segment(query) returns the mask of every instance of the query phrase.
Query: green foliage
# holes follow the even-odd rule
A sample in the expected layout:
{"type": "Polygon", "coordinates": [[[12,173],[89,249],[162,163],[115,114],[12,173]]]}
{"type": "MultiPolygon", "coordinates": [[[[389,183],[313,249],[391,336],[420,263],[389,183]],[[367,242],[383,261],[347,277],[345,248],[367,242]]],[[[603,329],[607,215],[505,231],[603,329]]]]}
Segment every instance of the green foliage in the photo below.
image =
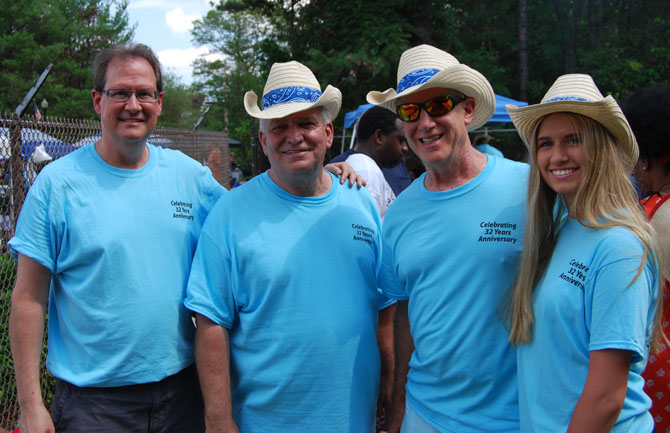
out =
{"type": "Polygon", "coordinates": [[[213,104],[202,123],[201,128],[211,130],[224,130],[227,126],[230,136],[240,141],[243,145],[238,155],[238,161],[245,171],[249,172],[251,155],[250,148],[251,139],[256,135],[257,128],[251,126],[251,121],[244,108],[243,96],[246,91],[253,90],[258,94],[262,93],[261,65],[263,64],[259,44],[263,37],[263,27],[268,24],[257,14],[244,12],[228,12],[217,10],[210,10],[206,16],[194,23],[192,35],[195,42],[208,46],[217,56],[197,59],[194,66],[195,85],[193,89],[207,95],[207,101],[213,104]]]}
{"type": "Polygon", "coordinates": [[[7,288],[14,282],[16,274],[16,261],[11,258],[9,254],[0,255],[0,277],[3,287],[0,291],[0,384],[4,385],[0,390],[0,407],[6,408],[15,403],[13,400],[14,396],[11,389],[7,389],[7,384],[14,383],[14,375],[13,362],[9,345],[9,323],[10,301],[12,291],[7,288]]]}
{"type": "Polygon", "coordinates": [[[199,117],[201,112],[200,108],[203,102],[204,96],[194,91],[189,87],[182,83],[180,79],[174,72],[168,71],[163,71],[163,93],[162,112],[158,119],[158,126],[166,126],[184,129],[191,129],[199,117]]]}
{"type": "Polygon", "coordinates": [[[0,82],[4,83],[0,90],[0,111],[14,111],[36,80],[51,62],[55,65],[36,97],[37,102],[46,99],[49,105],[47,115],[54,116],[84,118],[95,118],[96,114],[92,107],[90,91],[92,84],[91,66],[94,55],[103,48],[115,43],[130,40],[135,29],[128,27],[127,0],[26,0],[19,2],[0,0],[0,82]]]}

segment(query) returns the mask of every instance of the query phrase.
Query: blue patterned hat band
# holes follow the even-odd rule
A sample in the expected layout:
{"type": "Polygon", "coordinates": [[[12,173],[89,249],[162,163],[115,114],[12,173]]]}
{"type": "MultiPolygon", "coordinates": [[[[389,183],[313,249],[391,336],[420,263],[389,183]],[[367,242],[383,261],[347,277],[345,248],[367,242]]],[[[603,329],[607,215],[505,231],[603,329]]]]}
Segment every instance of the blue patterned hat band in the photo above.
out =
{"type": "Polygon", "coordinates": [[[558,97],[555,97],[545,101],[542,102],[545,103],[560,101],[578,101],[589,102],[586,98],[570,96],[562,96],[558,97]]]}
{"type": "Polygon", "coordinates": [[[425,83],[427,81],[440,71],[437,69],[419,69],[411,72],[402,77],[398,84],[396,92],[398,94],[411,87],[425,83]]]}
{"type": "Polygon", "coordinates": [[[285,87],[273,90],[264,95],[263,96],[261,102],[261,110],[264,110],[275,105],[290,103],[314,103],[322,96],[322,92],[318,90],[306,87],[285,87]]]}

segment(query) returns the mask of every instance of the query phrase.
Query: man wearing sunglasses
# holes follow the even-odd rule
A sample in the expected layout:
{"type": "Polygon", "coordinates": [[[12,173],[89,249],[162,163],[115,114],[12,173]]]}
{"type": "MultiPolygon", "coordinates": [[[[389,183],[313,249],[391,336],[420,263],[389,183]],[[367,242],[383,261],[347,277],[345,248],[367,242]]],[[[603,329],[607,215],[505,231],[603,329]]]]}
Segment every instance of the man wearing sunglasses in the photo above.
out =
{"type": "Polygon", "coordinates": [[[396,381],[389,433],[478,432],[519,432],[516,375],[516,354],[498,313],[506,290],[513,282],[522,247],[528,170],[527,165],[502,158],[489,157],[472,147],[468,133],[487,122],[495,108],[495,94],[484,76],[447,53],[432,46],[420,45],[404,52],[399,63],[397,89],[368,93],[367,101],[394,111],[403,123],[403,129],[409,145],[426,166],[426,173],[413,182],[389,207],[383,225],[383,266],[381,282],[384,293],[398,300],[396,320],[396,381]]]}
{"type": "Polygon", "coordinates": [[[17,280],[13,295],[10,330],[21,416],[21,431],[28,433],[65,432],[204,432],[203,403],[194,364],[194,328],[190,314],[182,304],[191,262],[205,217],[225,190],[213,179],[210,170],[180,152],[154,146],[147,142],[163,106],[160,64],[150,48],[140,44],[123,44],[100,51],[94,62],[93,106],[101,117],[102,133],[100,140],[47,165],[28,192],[10,248],[18,258],[17,280]],[[50,417],[41,399],[39,369],[47,300],[49,319],[47,367],[57,380],[50,417]]]}

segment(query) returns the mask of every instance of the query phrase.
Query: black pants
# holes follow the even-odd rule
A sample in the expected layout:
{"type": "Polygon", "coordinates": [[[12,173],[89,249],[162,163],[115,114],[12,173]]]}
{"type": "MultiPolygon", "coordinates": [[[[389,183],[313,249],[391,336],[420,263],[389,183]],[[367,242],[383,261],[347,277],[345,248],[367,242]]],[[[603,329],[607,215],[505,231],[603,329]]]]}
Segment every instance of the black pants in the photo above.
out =
{"type": "Polygon", "coordinates": [[[204,422],[204,407],[195,366],[191,366],[158,382],[109,388],[79,387],[62,380],[57,379],[51,413],[56,432],[79,433],[200,433],[205,431],[204,422]]]}

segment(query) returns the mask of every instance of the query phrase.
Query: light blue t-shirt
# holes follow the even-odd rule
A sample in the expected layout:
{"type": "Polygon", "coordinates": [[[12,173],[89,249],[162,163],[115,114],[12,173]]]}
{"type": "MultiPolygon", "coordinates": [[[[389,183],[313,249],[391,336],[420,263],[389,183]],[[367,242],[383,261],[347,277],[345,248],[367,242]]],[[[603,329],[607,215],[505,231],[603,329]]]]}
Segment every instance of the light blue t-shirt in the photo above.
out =
{"type": "Polygon", "coordinates": [[[182,304],[191,262],[201,228],[208,212],[225,190],[213,178],[210,171],[182,153],[148,145],[150,156],[145,166],[135,171],[108,166],[100,157],[92,144],[47,165],[30,189],[17,224],[16,234],[9,244],[14,255],[21,253],[36,260],[52,272],[49,308],[48,368],[54,376],[79,386],[109,387],[158,381],[183,369],[194,362],[193,347],[194,328],[189,313],[182,304]]]}
{"type": "Polygon", "coordinates": [[[203,228],[187,289],[186,306],[230,330],[231,382],[234,416],[241,432],[285,433],[292,432],[372,433],[375,429],[375,409],[379,378],[380,360],[376,338],[378,294],[377,277],[381,265],[380,222],[374,202],[367,191],[343,185],[333,176],[331,190],[322,197],[300,197],[289,194],[277,185],[266,172],[230,192],[215,206],[203,228]]]}
{"type": "Polygon", "coordinates": [[[569,217],[559,232],[556,246],[546,270],[533,294],[534,321],[532,342],[518,347],[518,368],[521,432],[562,432],[566,431],[576,404],[583,390],[588,372],[590,350],[617,349],[632,351],[632,360],[628,377],[628,388],[622,411],[612,431],[631,433],[650,433],[653,428],[653,420],[648,411],[652,403],[643,390],[644,383],[641,373],[646,365],[657,296],[657,277],[651,260],[647,260],[644,270],[634,283],[629,286],[638,269],[643,251],[642,243],[629,231],[621,227],[597,230],[588,229],[569,217]]]}
{"type": "Polygon", "coordinates": [[[528,172],[528,165],[491,156],[484,170],[473,180],[453,190],[437,192],[427,190],[424,186],[425,174],[414,182],[392,204],[387,212],[383,227],[383,259],[382,288],[385,294],[398,299],[409,299],[408,313],[415,350],[411,357],[407,386],[407,400],[413,410],[437,429],[444,432],[519,432],[518,416],[515,349],[510,343],[499,314],[504,297],[514,280],[522,249],[528,172]]]}

